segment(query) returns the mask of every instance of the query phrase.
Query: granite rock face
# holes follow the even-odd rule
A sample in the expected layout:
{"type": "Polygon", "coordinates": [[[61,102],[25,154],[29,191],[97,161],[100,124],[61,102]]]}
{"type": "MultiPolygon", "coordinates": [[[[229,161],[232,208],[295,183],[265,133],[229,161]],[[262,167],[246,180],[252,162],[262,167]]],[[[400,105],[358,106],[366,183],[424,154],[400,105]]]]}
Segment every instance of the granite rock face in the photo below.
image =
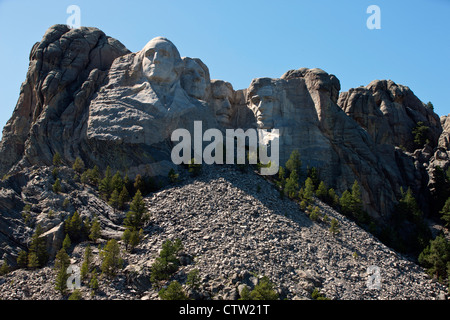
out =
{"type": "Polygon", "coordinates": [[[354,88],[340,94],[338,104],[345,112],[359,123],[371,136],[375,143],[380,144],[388,144],[404,148],[412,153],[415,149],[413,130],[417,123],[421,122],[430,128],[429,133],[430,147],[436,147],[442,129],[439,117],[430,109],[426,107],[424,103],[420,101],[408,87],[397,84],[390,80],[375,80],[365,87],[354,88]]]}
{"type": "Polygon", "coordinates": [[[4,128],[0,151],[2,155],[0,162],[0,172],[2,176],[15,167],[19,168],[35,164],[44,165],[50,165],[53,155],[58,151],[67,161],[72,160],[82,152],[79,147],[80,142],[83,138],[83,127],[86,122],[86,113],[87,101],[103,79],[104,73],[109,67],[114,59],[129,51],[118,41],[105,35],[102,31],[95,28],[88,28],[70,29],[64,25],[55,25],[47,30],[41,42],[35,44],[30,53],[30,63],[25,82],[22,85],[18,102],[11,118],[4,128]]]}

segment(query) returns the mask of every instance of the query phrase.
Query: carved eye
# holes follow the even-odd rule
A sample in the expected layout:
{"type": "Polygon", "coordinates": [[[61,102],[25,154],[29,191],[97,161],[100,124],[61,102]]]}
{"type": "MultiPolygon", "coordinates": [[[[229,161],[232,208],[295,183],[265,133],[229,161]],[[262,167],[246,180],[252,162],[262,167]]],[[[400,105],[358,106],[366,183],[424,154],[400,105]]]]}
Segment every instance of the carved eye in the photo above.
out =
{"type": "Polygon", "coordinates": [[[255,105],[259,105],[260,101],[261,101],[259,96],[255,95],[257,96],[253,96],[251,99],[251,102],[255,105]]]}

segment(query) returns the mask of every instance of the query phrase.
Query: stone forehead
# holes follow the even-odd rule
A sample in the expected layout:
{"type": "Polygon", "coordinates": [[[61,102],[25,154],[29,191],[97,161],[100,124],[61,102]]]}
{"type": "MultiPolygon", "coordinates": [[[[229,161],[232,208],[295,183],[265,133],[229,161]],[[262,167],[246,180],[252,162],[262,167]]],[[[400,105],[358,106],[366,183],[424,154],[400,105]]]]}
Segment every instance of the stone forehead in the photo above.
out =
{"type": "Polygon", "coordinates": [[[141,51],[146,53],[149,49],[153,49],[164,48],[169,50],[172,51],[177,59],[181,59],[179,52],[175,45],[169,40],[167,38],[161,37],[156,37],[149,41],[144,47],[141,51]]]}

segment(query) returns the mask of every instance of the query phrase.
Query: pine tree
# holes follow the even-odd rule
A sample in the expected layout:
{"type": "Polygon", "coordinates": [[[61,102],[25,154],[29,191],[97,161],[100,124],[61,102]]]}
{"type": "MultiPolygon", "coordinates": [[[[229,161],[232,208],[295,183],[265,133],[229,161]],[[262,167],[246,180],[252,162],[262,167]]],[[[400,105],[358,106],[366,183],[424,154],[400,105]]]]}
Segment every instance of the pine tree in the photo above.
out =
{"type": "Polygon", "coordinates": [[[3,276],[10,272],[10,267],[7,262],[6,259],[4,259],[2,264],[0,268],[0,276],[3,276]]]}
{"type": "Polygon", "coordinates": [[[315,205],[312,211],[311,210],[310,216],[309,216],[312,221],[316,221],[318,220],[320,211],[318,207],[316,206],[315,205]]]}
{"type": "Polygon", "coordinates": [[[97,186],[99,185],[100,177],[100,171],[97,165],[95,165],[93,169],[89,169],[87,170],[88,174],[88,178],[91,184],[95,185],[93,186],[97,186]]]}
{"type": "Polygon", "coordinates": [[[286,180],[285,189],[284,187],[285,194],[289,196],[290,198],[294,198],[298,191],[299,185],[298,180],[299,178],[296,170],[293,170],[290,174],[289,178],[287,179],[286,180]]]}
{"type": "Polygon", "coordinates": [[[55,257],[54,268],[55,271],[59,272],[60,269],[63,269],[65,273],[70,264],[70,258],[64,249],[65,248],[61,248],[58,252],[55,257]]]}
{"type": "Polygon", "coordinates": [[[327,188],[328,189],[324,181],[321,181],[315,193],[316,193],[316,196],[321,200],[327,203],[331,202],[330,201],[328,192],[327,188]]]}
{"type": "Polygon", "coordinates": [[[53,160],[52,161],[54,166],[60,166],[62,163],[61,156],[59,152],[56,152],[53,157],[53,160]]]}
{"type": "Polygon", "coordinates": [[[199,270],[197,269],[193,269],[188,273],[186,283],[190,289],[198,290],[200,285],[200,280],[199,270]]]}
{"type": "Polygon", "coordinates": [[[75,289],[69,297],[68,300],[82,300],[82,295],[80,290],[79,289],[75,289]]]}
{"type": "Polygon", "coordinates": [[[143,194],[144,194],[146,190],[145,185],[145,183],[141,175],[139,174],[137,174],[135,178],[135,180],[133,186],[137,193],[137,191],[140,191],[142,195],[143,194]]]}
{"type": "Polygon", "coordinates": [[[278,186],[282,189],[284,189],[286,181],[286,173],[285,169],[281,166],[279,167],[278,178],[278,186]]]}
{"type": "Polygon", "coordinates": [[[316,167],[310,167],[312,168],[308,168],[307,177],[311,178],[313,184],[315,190],[318,186],[320,182],[319,175],[319,173],[316,167]]]}
{"type": "Polygon", "coordinates": [[[85,165],[83,161],[80,157],[77,157],[75,160],[74,165],[73,163],[72,169],[79,174],[81,174],[83,173],[85,169],[85,165]]]}
{"type": "Polygon", "coordinates": [[[36,227],[35,231],[31,238],[28,257],[28,267],[32,268],[36,268],[42,266],[43,266],[47,263],[48,257],[46,242],[46,238],[41,237],[43,230],[39,223],[36,227]]]}
{"type": "Polygon", "coordinates": [[[61,184],[61,182],[59,178],[57,178],[55,182],[52,186],[52,188],[53,192],[58,194],[59,193],[60,193],[62,189],[61,184]]]}
{"type": "Polygon", "coordinates": [[[65,224],[65,230],[68,235],[69,235],[70,239],[76,242],[81,239],[82,233],[82,227],[83,225],[82,220],[78,212],[79,211],[75,211],[72,216],[66,219],[65,224]]]}
{"type": "Polygon", "coordinates": [[[450,227],[450,198],[448,198],[445,203],[441,211],[440,210],[441,218],[445,223],[445,226],[448,227],[450,227]]]}
{"type": "Polygon", "coordinates": [[[314,190],[315,190],[313,181],[309,176],[305,181],[305,185],[304,190],[303,197],[307,202],[311,202],[313,200],[314,190]]]}
{"type": "Polygon", "coordinates": [[[28,264],[28,254],[25,250],[21,250],[18,255],[17,262],[19,268],[26,268],[28,264]]]}
{"type": "Polygon", "coordinates": [[[113,213],[118,208],[119,204],[119,194],[117,190],[115,188],[112,193],[108,202],[108,204],[112,206],[113,208],[113,213]]]}
{"type": "Polygon", "coordinates": [[[101,229],[100,227],[100,223],[97,217],[95,217],[92,223],[89,236],[89,239],[95,242],[100,238],[100,233],[101,229]]]}
{"type": "Polygon", "coordinates": [[[447,270],[447,266],[450,261],[450,244],[447,240],[443,234],[442,234],[433,239],[429,244],[422,252],[419,256],[419,263],[425,266],[430,274],[435,276],[441,282],[445,281],[448,277],[447,270]]]}
{"type": "Polygon", "coordinates": [[[251,300],[278,300],[279,298],[278,293],[274,290],[274,286],[270,281],[268,277],[265,276],[261,278],[259,282],[250,293],[250,296],[251,300]]]}
{"type": "Polygon", "coordinates": [[[109,277],[114,277],[121,266],[122,268],[123,262],[121,255],[120,248],[118,242],[114,239],[110,239],[107,243],[105,247],[101,253],[102,261],[101,267],[102,273],[109,277]]]}
{"type": "Polygon", "coordinates": [[[129,193],[126,186],[124,185],[119,195],[118,200],[118,208],[121,210],[123,210],[125,206],[125,203],[129,201],[130,198],[129,193]]]}
{"type": "Polygon", "coordinates": [[[95,269],[92,273],[91,279],[89,283],[89,286],[94,292],[98,290],[99,286],[99,285],[97,277],[97,273],[95,269]]]}
{"type": "Polygon", "coordinates": [[[124,223],[125,227],[129,228],[132,230],[137,230],[142,227],[149,218],[145,204],[140,190],[138,190],[135,195],[130,205],[130,210],[127,214],[124,223]]]}
{"type": "Polygon", "coordinates": [[[113,190],[112,183],[112,181],[111,168],[108,166],[105,172],[105,174],[104,178],[100,181],[99,186],[99,190],[102,196],[105,200],[109,199],[110,196],[113,190]]]}
{"type": "Polygon", "coordinates": [[[176,239],[173,243],[171,240],[166,240],[163,244],[159,256],[152,265],[151,277],[151,281],[157,284],[159,281],[168,279],[170,275],[178,269],[179,265],[179,261],[177,257],[178,252],[183,248],[182,244],[180,239],[176,239]]]}
{"type": "Polygon", "coordinates": [[[69,235],[70,234],[66,234],[66,235],[63,241],[62,248],[67,252],[71,245],[71,241],[69,235]]]}
{"type": "Polygon", "coordinates": [[[337,220],[334,217],[331,221],[331,224],[329,230],[333,236],[339,234],[340,232],[339,224],[337,220]]]}
{"type": "Polygon", "coordinates": [[[341,212],[345,215],[347,216],[351,216],[353,211],[352,210],[352,203],[353,205],[352,195],[349,190],[345,190],[342,195],[340,199],[341,212]]]}
{"type": "Polygon", "coordinates": [[[166,288],[161,289],[158,294],[161,299],[164,300],[188,300],[188,298],[181,285],[178,281],[175,280],[170,283],[168,287],[166,288]]]}
{"type": "Polygon", "coordinates": [[[55,281],[55,289],[61,293],[63,296],[67,291],[67,284],[68,276],[67,272],[65,268],[60,268],[58,271],[55,281]]]}
{"type": "Polygon", "coordinates": [[[122,189],[124,186],[124,182],[122,176],[118,170],[113,177],[111,181],[112,189],[112,190],[116,190],[118,194],[122,191],[122,189]]]}
{"type": "Polygon", "coordinates": [[[84,280],[85,280],[88,274],[89,274],[90,268],[92,261],[92,250],[89,244],[85,249],[84,256],[84,258],[80,272],[81,279],[84,280]]]}
{"type": "Polygon", "coordinates": [[[290,172],[296,170],[298,174],[299,172],[300,174],[301,170],[302,163],[300,159],[300,154],[297,149],[296,149],[291,152],[290,157],[287,161],[285,165],[285,168],[290,172]]]}

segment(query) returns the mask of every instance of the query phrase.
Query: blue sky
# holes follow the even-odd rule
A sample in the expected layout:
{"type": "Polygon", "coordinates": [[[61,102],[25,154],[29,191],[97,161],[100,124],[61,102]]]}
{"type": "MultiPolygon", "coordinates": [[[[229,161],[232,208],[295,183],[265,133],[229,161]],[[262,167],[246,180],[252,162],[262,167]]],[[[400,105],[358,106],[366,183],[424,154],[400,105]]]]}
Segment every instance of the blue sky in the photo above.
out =
{"type": "Polygon", "coordinates": [[[342,91],[368,83],[376,79],[390,79],[400,84],[409,86],[423,102],[432,101],[439,116],[450,114],[450,102],[448,96],[450,85],[450,25],[450,0],[390,0],[344,0],[291,1],[285,0],[270,1],[262,0],[196,0],[98,1],[64,0],[50,1],[0,0],[0,127],[2,128],[13,112],[19,93],[20,85],[25,80],[30,49],[34,43],[40,41],[47,28],[56,23],[66,23],[69,16],[65,11],[70,4],[79,5],[81,12],[81,25],[97,27],[107,34],[119,40],[131,51],[138,51],[153,37],[164,36],[170,39],[178,48],[182,56],[201,58],[208,65],[212,79],[221,79],[231,82],[235,89],[247,88],[254,77],[279,77],[287,70],[305,67],[312,68],[317,67],[335,75],[340,79],[342,91]],[[370,30],[365,26],[370,14],[366,13],[368,5],[379,5],[381,12],[381,30],[370,30]]]}

